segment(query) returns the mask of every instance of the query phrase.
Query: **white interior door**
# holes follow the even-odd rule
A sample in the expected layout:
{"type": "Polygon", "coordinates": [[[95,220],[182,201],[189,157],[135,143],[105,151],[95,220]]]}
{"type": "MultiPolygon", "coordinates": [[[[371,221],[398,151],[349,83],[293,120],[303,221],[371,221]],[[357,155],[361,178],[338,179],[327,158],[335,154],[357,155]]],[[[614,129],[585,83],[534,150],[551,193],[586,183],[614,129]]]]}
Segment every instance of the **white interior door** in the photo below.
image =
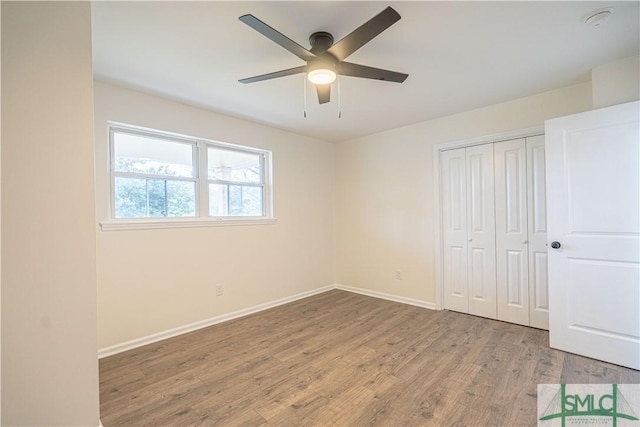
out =
{"type": "Polygon", "coordinates": [[[550,245],[549,254],[549,284],[550,346],[556,348],[640,370],[640,139],[639,130],[640,102],[635,102],[546,121],[546,155],[548,240],[550,245]]]}
{"type": "Polygon", "coordinates": [[[495,167],[495,193],[497,292],[497,319],[529,326],[529,292],[527,202],[527,168],[525,138],[494,143],[495,167]]]}
{"type": "Polygon", "coordinates": [[[465,148],[455,149],[441,153],[441,181],[443,244],[443,298],[444,308],[465,313],[469,312],[469,297],[467,283],[467,210],[466,165],[465,148]]]}
{"type": "Polygon", "coordinates": [[[546,202],[545,157],[545,139],[544,135],[526,138],[527,162],[528,243],[529,297],[529,325],[536,328],[549,329],[548,295],[548,272],[546,202]]]}
{"type": "Polygon", "coordinates": [[[467,217],[468,265],[469,313],[483,317],[496,318],[496,281],[495,246],[495,216],[494,195],[493,144],[486,144],[466,148],[467,169],[467,217]]]}

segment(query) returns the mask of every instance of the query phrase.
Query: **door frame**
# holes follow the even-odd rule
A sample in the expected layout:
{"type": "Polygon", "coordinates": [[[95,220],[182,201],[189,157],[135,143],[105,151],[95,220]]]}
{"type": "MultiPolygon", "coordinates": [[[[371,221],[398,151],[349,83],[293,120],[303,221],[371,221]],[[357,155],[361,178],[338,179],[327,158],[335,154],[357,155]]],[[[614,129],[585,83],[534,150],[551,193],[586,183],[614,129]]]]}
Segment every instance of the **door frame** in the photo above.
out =
{"type": "Polygon", "coordinates": [[[544,134],[544,124],[532,127],[503,132],[489,135],[453,141],[437,144],[433,146],[433,179],[434,201],[434,233],[436,245],[435,246],[435,278],[436,282],[435,297],[435,306],[436,310],[442,310],[444,306],[443,300],[444,296],[443,267],[443,260],[442,253],[444,244],[443,239],[441,210],[440,177],[441,168],[440,165],[440,156],[441,152],[448,150],[504,141],[536,136],[544,134]]]}

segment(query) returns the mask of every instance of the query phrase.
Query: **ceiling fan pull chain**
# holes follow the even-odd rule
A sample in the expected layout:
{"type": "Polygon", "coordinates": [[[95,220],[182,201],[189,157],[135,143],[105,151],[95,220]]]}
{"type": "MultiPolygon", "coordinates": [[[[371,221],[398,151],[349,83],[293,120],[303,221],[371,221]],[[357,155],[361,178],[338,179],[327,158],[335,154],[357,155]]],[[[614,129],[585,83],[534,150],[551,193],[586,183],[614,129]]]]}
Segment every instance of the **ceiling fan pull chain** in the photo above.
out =
{"type": "Polygon", "coordinates": [[[339,75],[337,79],[338,99],[338,117],[340,120],[341,116],[341,78],[339,75]]]}
{"type": "Polygon", "coordinates": [[[304,107],[303,114],[304,118],[307,118],[307,100],[306,87],[307,75],[308,74],[304,73],[303,78],[303,89],[304,107]]]}

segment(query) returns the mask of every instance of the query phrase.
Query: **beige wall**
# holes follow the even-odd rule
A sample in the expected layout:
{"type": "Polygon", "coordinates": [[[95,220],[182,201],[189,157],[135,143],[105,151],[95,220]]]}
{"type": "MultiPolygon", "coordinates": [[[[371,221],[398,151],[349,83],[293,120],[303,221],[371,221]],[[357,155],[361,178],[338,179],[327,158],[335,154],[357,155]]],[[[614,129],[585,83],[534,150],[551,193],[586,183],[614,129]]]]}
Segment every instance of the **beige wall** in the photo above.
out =
{"type": "Polygon", "coordinates": [[[337,144],[337,283],[422,301],[435,303],[433,155],[434,144],[477,137],[542,125],[546,119],[591,109],[591,86],[590,82],[417,124],[337,144]],[[396,270],[402,271],[403,280],[395,280],[396,270]]]}
{"type": "MultiPolygon", "coordinates": [[[[1,157],[2,147],[1,143],[2,139],[1,124],[1,118],[0,121],[0,331],[2,330],[1,323],[1,317],[2,319],[1,310],[1,294],[2,282],[1,278],[2,276],[1,267],[2,263],[1,244],[1,215],[2,211],[1,204],[2,185],[1,172],[1,157]]],[[[1,370],[1,338],[0,341],[0,426],[2,423],[2,410],[1,412],[2,404],[2,396],[1,377],[2,379],[1,370]]],[[[1,116],[1,102],[2,98],[1,93],[1,83],[0,86],[0,118],[1,116]]],[[[1,13],[2,7],[0,7],[0,35],[1,33],[1,13]]],[[[1,59],[0,61],[0,82],[1,80],[1,59]]],[[[0,59],[1,57],[1,46],[0,48],[0,59]]]]}
{"type": "Polygon", "coordinates": [[[596,67],[592,71],[593,108],[601,108],[633,101],[640,99],[640,56],[634,56],[596,67]]]}
{"type": "Polygon", "coordinates": [[[273,151],[274,211],[278,223],[271,225],[236,226],[217,226],[200,228],[122,231],[97,231],[98,323],[99,348],[103,348],[250,307],[334,284],[335,243],[334,234],[334,181],[335,145],[293,134],[101,82],[95,82],[97,213],[99,222],[107,218],[109,190],[107,120],[115,121],[215,140],[267,149],[273,151]],[[224,296],[215,297],[215,283],[224,283],[224,296]]]}
{"type": "Polygon", "coordinates": [[[93,162],[93,109],[90,6],[88,2],[2,2],[2,302],[2,425],[95,426],[99,423],[96,320],[95,221],[93,162]]]}

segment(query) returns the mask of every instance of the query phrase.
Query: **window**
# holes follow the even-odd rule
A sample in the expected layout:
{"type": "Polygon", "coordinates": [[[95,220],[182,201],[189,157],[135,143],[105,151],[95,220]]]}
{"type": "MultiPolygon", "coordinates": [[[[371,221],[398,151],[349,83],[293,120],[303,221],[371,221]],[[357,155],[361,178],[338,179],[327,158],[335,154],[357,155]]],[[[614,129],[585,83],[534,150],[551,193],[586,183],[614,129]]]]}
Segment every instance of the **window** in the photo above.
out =
{"type": "Polygon", "coordinates": [[[270,152],[262,150],[119,125],[110,125],[111,167],[111,211],[113,220],[126,220],[149,221],[185,219],[198,220],[266,219],[271,218],[270,209],[269,175],[270,169],[270,152]]]}
{"type": "Polygon", "coordinates": [[[196,144],[187,142],[159,138],[151,135],[131,133],[113,129],[112,136],[114,191],[114,218],[196,217],[196,189],[197,185],[196,174],[196,144]]]}
{"type": "Polygon", "coordinates": [[[207,149],[208,181],[209,207],[209,216],[263,216],[263,209],[264,180],[261,172],[264,168],[262,158],[260,154],[210,146],[207,149]]]}

